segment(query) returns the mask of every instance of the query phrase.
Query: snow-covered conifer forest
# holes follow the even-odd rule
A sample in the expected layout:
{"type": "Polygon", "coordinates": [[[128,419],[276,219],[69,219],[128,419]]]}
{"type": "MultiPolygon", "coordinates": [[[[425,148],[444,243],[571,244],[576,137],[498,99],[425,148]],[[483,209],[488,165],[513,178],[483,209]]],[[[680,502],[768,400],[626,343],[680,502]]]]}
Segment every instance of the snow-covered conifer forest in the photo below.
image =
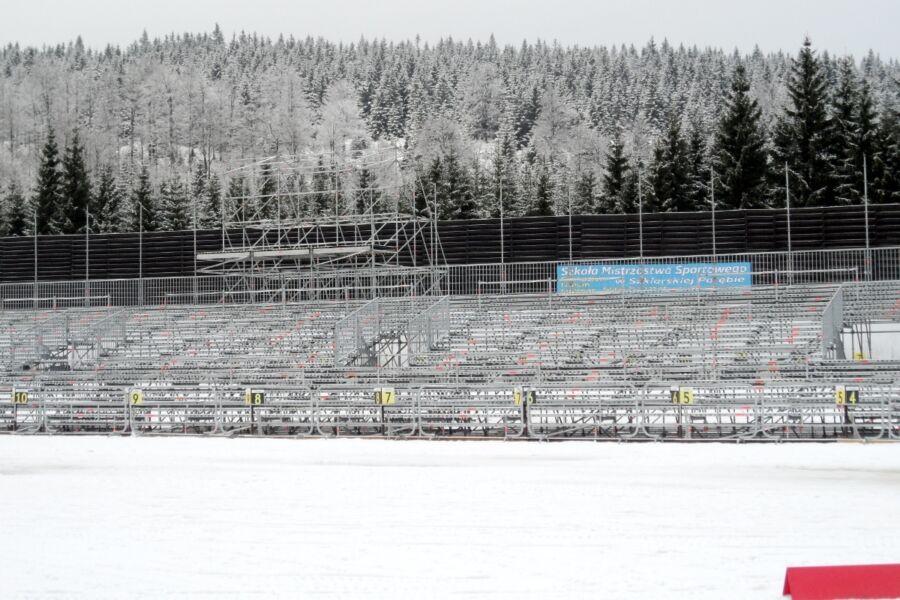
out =
{"type": "MultiPolygon", "coordinates": [[[[797,49],[758,49],[747,55],[712,48],[678,47],[652,39],[641,47],[567,47],[542,41],[502,47],[492,40],[440,42],[365,40],[343,45],[320,39],[264,38],[245,33],[227,39],[217,26],[211,33],[144,37],[125,47],[90,48],[80,40],[38,49],[10,43],[0,51],[0,232],[9,235],[29,234],[36,213],[40,233],[84,231],[84,203],[90,203],[93,231],[135,230],[141,204],[144,230],[190,228],[195,205],[203,228],[217,225],[221,194],[243,194],[251,183],[225,173],[241,160],[278,154],[319,156],[324,163],[369,150],[391,150],[404,159],[404,184],[435,192],[442,219],[473,218],[496,215],[501,194],[507,215],[586,213],[635,211],[640,179],[645,212],[708,210],[710,178],[715,177],[717,209],[780,206],[784,203],[784,164],[791,170],[793,206],[861,203],[865,160],[870,202],[900,201],[900,65],[895,58],[834,56],[798,36],[797,49]]],[[[297,184],[333,197],[333,190],[380,188],[379,175],[366,169],[297,184]]],[[[349,193],[340,199],[351,208],[356,200],[349,193]]]]}

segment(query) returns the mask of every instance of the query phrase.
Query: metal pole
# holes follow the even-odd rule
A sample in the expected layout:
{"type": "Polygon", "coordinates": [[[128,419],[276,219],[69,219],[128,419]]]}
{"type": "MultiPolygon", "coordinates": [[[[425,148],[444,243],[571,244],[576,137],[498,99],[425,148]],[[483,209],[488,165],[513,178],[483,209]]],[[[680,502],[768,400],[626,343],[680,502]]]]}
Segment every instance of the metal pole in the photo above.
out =
{"type": "Polygon", "coordinates": [[[505,243],[504,220],[503,191],[503,179],[501,176],[500,183],[500,195],[499,193],[500,202],[499,210],[500,216],[500,232],[501,254],[501,281],[503,282],[502,291],[504,294],[506,290],[505,283],[506,279],[505,258],[505,243]]]}
{"type": "Polygon", "coordinates": [[[788,256],[788,280],[789,284],[792,283],[793,275],[793,267],[792,244],[791,232],[790,209],[789,173],[789,169],[787,161],[785,161],[785,175],[786,197],[786,214],[787,234],[788,256]]]}
{"type": "Polygon", "coordinates": [[[86,202],[85,211],[85,216],[86,220],[85,225],[85,249],[86,253],[85,272],[85,306],[88,307],[90,302],[89,297],[90,296],[89,289],[89,244],[90,222],[89,203],[86,202]]]}
{"type": "MultiPolygon", "coordinates": [[[[369,206],[370,225],[369,242],[371,246],[370,265],[371,269],[370,278],[370,283],[372,291],[371,298],[375,299],[377,295],[376,255],[375,240],[375,220],[374,205],[369,206]]],[[[338,236],[339,225],[338,220],[336,217],[336,224],[335,243],[338,243],[339,235],[338,236]]],[[[378,365],[380,368],[380,359],[378,365]]]]}
{"type": "Polygon", "coordinates": [[[433,209],[432,220],[431,243],[432,248],[431,252],[432,256],[431,267],[432,276],[431,293],[434,294],[434,290],[436,283],[436,269],[437,265],[436,244],[437,211],[438,207],[436,184],[433,184],[433,209]]]}
{"type": "Polygon", "coordinates": [[[501,264],[505,264],[505,253],[504,218],[503,193],[503,180],[501,177],[500,184],[499,204],[500,226],[500,234],[501,256],[501,264]]]}
{"type": "Polygon", "coordinates": [[[86,253],[85,276],[85,280],[88,281],[89,279],[89,245],[90,223],[90,218],[89,207],[86,203],[85,212],[86,219],[85,228],[85,241],[86,253]]]}
{"type": "Polygon", "coordinates": [[[639,165],[638,172],[638,180],[637,182],[638,198],[639,233],[639,255],[642,261],[643,259],[643,233],[642,210],[642,170],[639,165]]]}
{"type": "Polygon", "coordinates": [[[193,244],[193,283],[194,301],[196,304],[198,300],[197,297],[197,205],[196,198],[193,198],[193,244]]]}
{"type": "Polygon", "coordinates": [[[143,214],[144,208],[142,203],[138,200],[139,218],[139,296],[140,304],[144,305],[143,271],[143,214]]]}
{"type": "Polygon", "coordinates": [[[864,195],[864,208],[865,230],[865,253],[866,279],[868,282],[871,278],[871,264],[870,241],[869,223],[868,200],[867,164],[867,158],[865,154],[863,156],[863,173],[864,195]]]}
{"type": "Polygon", "coordinates": [[[573,233],[572,222],[572,211],[571,188],[571,184],[567,188],[568,210],[568,236],[569,258],[569,263],[573,263],[573,242],[572,237],[573,233]]]}
{"type": "Polygon", "coordinates": [[[638,205],[639,227],[639,252],[641,269],[640,270],[640,286],[643,290],[645,271],[643,257],[643,238],[642,193],[642,170],[639,163],[638,170],[638,179],[637,183],[638,191],[638,205]]]}
{"type": "Polygon", "coordinates": [[[712,230],[712,251],[714,262],[716,262],[717,249],[716,246],[716,210],[715,195],[714,178],[715,176],[714,169],[711,168],[710,188],[711,192],[711,208],[712,230]]]}
{"type": "Polygon", "coordinates": [[[37,308],[37,298],[38,276],[38,217],[37,204],[35,204],[33,212],[34,240],[34,247],[33,251],[34,259],[34,281],[33,288],[34,308],[37,308]]]}

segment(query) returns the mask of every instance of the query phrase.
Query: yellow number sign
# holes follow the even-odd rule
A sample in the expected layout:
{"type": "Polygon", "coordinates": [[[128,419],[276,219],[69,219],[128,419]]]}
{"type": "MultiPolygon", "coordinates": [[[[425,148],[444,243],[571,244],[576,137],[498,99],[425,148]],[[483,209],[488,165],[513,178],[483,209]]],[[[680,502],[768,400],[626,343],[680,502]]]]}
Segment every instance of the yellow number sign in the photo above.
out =
{"type": "Polygon", "coordinates": [[[536,403],[536,392],[533,390],[523,390],[523,388],[516,387],[513,391],[514,402],[516,406],[520,406],[524,402],[530,405],[536,403]]]}
{"type": "Polygon", "coordinates": [[[846,391],[845,387],[841,385],[842,386],[836,386],[835,391],[835,402],[837,405],[841,405],[845,404],[846,400],[846,391]]]}
{"type": "Polygon", "coordinates": [[[244,401],[245,405],[253,405],[257,406],[265,404],[265,397],[266,395],[264,391],[247,389],[245,392],[244,401]]]}
{"type": "Polygon", "coordinates": [[[140,389],[132,389],[129,393],[129,398],[130,404],[135,405],[139,405],[143,403],[144,397],[143,391],[140,389]]]}
{"type": "Polygon", "coordinates": [[[692,405],[694,402],[694,392],[693,388],[687,387],[680,387],[676,388],[674,387],[670,389],[670,400],[672,404],[685,405],[692,405]]]}
{"type": "Polygon", "coordinates": [[[13,396],[12,394],[14,404],[27,404],[29,400],[29,392],[26,390],[13,390],[13,396]]]}
{"type": "Polygon", "coordinates": [[[396,393],[394,388],[383,388],[375,390],[375,402],[379,405],[391,405],[396,403],[396,393]]]}
{"type": "Polygon", "coordinates": [[[860,390],[856,388],[848,388],[842,385],[840,386],[836,386],[835,391],[835,403],[838,405],[851,404],[855,405],[860,401],[861,397],[860,390]]]}

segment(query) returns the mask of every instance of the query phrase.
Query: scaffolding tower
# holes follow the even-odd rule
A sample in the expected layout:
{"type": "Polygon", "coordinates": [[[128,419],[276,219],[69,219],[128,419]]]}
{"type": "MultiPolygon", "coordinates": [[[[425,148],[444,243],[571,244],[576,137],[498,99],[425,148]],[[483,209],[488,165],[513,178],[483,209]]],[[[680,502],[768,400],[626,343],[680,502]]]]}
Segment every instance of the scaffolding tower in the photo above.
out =
{"type": "Polygon", "coordinates": [[[222,251],[197,253],[200,273],[222,275],[235,294],[260,294],[256,301],[274,292],[293,299],[341,299],[442,294],[446,272],[433,207],[416,210],[415,179],[407,186],[399,147],[369,151],[357,151],[339,156],[334,152],[301,156],[274,156],[246,162],[226,171],[229,184],[221,203],[222,251]]]}

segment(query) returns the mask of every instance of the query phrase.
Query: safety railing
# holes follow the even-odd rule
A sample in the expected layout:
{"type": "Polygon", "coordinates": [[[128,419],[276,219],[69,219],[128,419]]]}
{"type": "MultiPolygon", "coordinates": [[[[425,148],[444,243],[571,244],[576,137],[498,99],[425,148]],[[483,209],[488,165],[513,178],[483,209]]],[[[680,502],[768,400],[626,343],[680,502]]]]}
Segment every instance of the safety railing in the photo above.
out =
{"type": "Polygon", "coordinates": [[[702,441],[815,441],[833,439],[900,441],[900,390],[894,385],[845,387],[841,384],[771,382],[765,386],[729,386],[702,384],[691,387],[649,386],[483,386],[471,388],[395,386],[390,396],[378,395],[372,386],[255,388],[260,402],[244,403],[246,388],[187,388],[132,391],[112,388],[66,391],[31,388],[22,403],[13,403],[12,390],[0,390],[0,433],[50,433],[54,434],[125,433],[136,435],[282,435],[334,437],[487,437],[512,439],[702,441]]]}
{"type": "Polygon", "coordinates": [[[843,286],[836,291],[823,312],[822,317],[822,356],[828,358],[833,358],[844,359],[842,332],[844,321],[843,308],[844,304],[843,299],[844,295],[843,286]]]}
{"type": "Polygon", "coordinates": [[[411,319],[406,328],[406,338],[408,350],[408,362],[412,363],[416,361],[420,355],[434,349],[438,343],[449,335],[450,325],[450,297],[445,296],[411,319]]]}
{"type": "Polygon", "coordinates": [[[373,344],[377,338],[380,328],[381,299],[375,298],[352,312],[340,320],[334,327],[334,367],[346,366],[351,359],[363,352],[373,344]]]}

